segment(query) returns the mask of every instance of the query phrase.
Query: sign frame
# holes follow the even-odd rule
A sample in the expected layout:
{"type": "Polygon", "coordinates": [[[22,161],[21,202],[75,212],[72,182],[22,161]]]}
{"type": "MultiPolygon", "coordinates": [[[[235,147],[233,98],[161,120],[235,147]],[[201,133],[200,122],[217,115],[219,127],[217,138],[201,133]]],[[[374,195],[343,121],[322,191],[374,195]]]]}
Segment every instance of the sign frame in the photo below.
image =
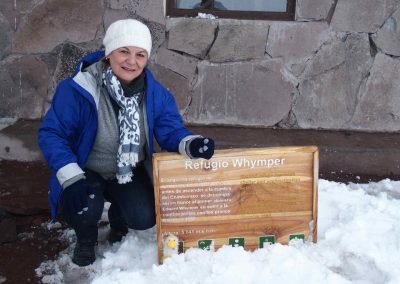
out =
{"type": "MultiPolygon", "coordinates": [[[[241,148],[221,150],[216,150],[212,159],[208,160],[201,159],[191,160],[177,153],[154,153],[153,158],[153,171],[156,217],[158,252],[159,262],[162,263],[163,257],[163,237],[169,233],[175,233],[184,246],[184,250],[193,247],[198,247],[198,240],[214,240],[213,232],[204,233],[196,239],[191,239],[190,235],[186,234],[179,230],[175,232],[163,228],[176,224],[177,227],[190,227],[191,223],[196,224],[203,222],[207,228],[207,222],[217,222],[219,217],[222,224],[226,218],[237,219],[246,222],[247,215],[254,224],[255,229],[257,225],[257,218],[261,218],[260,223],[265,222],[264,218],[270,215],[271,221],[278,229],[280,220],[273,219],[282,214],[293,221],[281,220],[285,225],[281,236],[274,234],[276,243],[287,244],[290,240],[289,236],[303,234],[306,240],[317,242],[318,185],[319,163],[319,151],[317,146],[302,146],[298,147],[241,148]],[[162,207],[165,198],[172,197],[165,194],[165,188],[169,188],[169,192],[179,191],[173,187],[188,188],[194,186],[200,188],[206,183],[200,181],[197,186],[195,181],[189,184],[175,183],[174,172],[170,167],[175,169],[177,176],[182,177],[182,170],[178,165],[185,164],[189,169],[188,177],[199,175],[198,176],[212,182],[213,178],[207,177],[217,173],[219,183],[224,183],[224,175],[227,174],[226,179],[235,179],[235,189],[231,190],[233,196],[239,187],[241,192],[247,182],[265,183],[275,181],[275,185],[283,184],[288,188],[302,184],[301,188],[306,194],[302,201],[307,200],[307,211],[286,211],[271,213],[260,212],[252,214],[232,214],[212,216],[205,215],[198,217],[193,215],[183,216],[183,214],[195,214],[193,208],[189,206],[187,211],[179,211],[178,207],[162,207]],[[246,158],[265,157],[265,163],[261,165],[265,167],[258,170],[265,174],[254,176],[244,174],[245,169],[240,171],[240,178],[235,178],[228,172],[233,170],[224,161],[232,160],[237,157],[246,158]],[[287,167],[294,173],[284,176],[278,170],[281,165],[281,169],[287,167]],[[165,209],[172,210],[173,217],[166,217],[165,209]],[[212,161],[216,168],[211,167],[212,161]],[[297,166],[291,166],[290,161],[294,164],[297,166]],[[298,176],[296,170],[301,172],[298,176]],[[295,225],[297,229],[292,230],[295,225]],[[275,172],[279,176],[274,176],[275,172]]],[[[259,248],[259,238],[265,235],[270,235],[274,228],[268,231],[245,240],[245,249],[255,250],[259,248]]],[[[223,245],[229,245],[229,238],[244,237],[241,232],[232,232],[223,243],[217,241],[212,249],[217,249],[223,245]]],[[[282,205],[287,201],[290,207],[296,208],[303,205],[295,197],[287,196],[289,201],[282,200],[282,205]]],[[[272,187],[263,185],[250,185],[254,193],[262,187],[272,187]]],[[[188,203],[198,202],[194,197],[188,203]]],[[[239,208],[245,203],[239,201],[239,208]]],[[[187,200],[185,196],[179,196],[183,200],[187,200]]],[[[226,207],[233,205],[227,201],[226,207]]],[[[249,162],[249,167],[253,166],[249,162]]]]}

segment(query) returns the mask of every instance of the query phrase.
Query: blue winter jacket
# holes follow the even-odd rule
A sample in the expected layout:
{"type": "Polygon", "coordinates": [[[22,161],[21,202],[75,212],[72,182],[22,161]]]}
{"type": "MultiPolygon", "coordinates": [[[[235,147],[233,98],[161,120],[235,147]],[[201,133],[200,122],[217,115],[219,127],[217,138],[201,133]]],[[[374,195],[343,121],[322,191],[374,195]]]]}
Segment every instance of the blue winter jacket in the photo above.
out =
{"type": "MultiPolygon", "coordinates": [[[[82,66],[87,66],[100,60],[104,57],[104,51],[98,51],[83,58],[73,76],[61,82],[57,88],[50,108],[46,114],[39,129],[38,137],[39,145],[52,172],[49,184],[49,202],[51,206],[51,213],[53,220],[56,219],[58,202],[62,189],[59,179],[69,179],[68,175],[76,175],[85,167],[96,137],[98,122],[97,106],[99,87],[94,80],[80,84],[78,79],[82,66]]],[[[160,83],[155,80],[149,70],[145,69],[146,75],[146,108],[148,143],[150,155],[153,155],[153,135],[162,149],[177,152],[182,139],[192,134],[185,127],[176,105],[174,98],[160,83]]]]}

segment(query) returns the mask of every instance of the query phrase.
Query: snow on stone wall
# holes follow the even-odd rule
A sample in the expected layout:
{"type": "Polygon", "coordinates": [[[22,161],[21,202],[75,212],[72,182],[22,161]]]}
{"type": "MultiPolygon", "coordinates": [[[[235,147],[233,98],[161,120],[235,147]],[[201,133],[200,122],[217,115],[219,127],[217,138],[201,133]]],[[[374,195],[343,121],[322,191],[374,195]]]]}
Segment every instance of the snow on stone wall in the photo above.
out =
{"type": "Polygon", "coordinates": [[[164,16],[164,1],[154,0],[37,0],[0,1],[0,94],[1,98],[0,117],[41,118],[49,106],[56,84],[70,75],[78,59],[83,55],[101,47],[101,40],[108,25],[115,20],[128,17],[140,19],[149,25],[153,36],[153,49],[149,66],[159,81],[171,90],[187,123],[313,129],[336,129],[395,132],[400,130],[399,68],[400,64],[400,0],[296,0],[296,21],[272,21],[221,19],[170,18],[164,16]]]}

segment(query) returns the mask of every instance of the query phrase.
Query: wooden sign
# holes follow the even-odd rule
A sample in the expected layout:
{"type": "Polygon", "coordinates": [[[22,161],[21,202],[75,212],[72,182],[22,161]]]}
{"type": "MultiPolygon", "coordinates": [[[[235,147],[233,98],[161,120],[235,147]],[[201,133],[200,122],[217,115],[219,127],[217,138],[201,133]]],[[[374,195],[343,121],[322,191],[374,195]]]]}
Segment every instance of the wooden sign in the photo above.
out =
{"type": "Polygon", "coordinates": [[[156,204],[158,251],[160,263],[163,258],[163,239],[169,234],[173,234],[179,238],[180,252],[194,246],[210,250],[217,249],[223,245],[242,246],[246,249],[253,250],[275,242],[286,244],[293,238],[305,239],[316,242],[317,238],[317,195],[318,173],[318,148],[314,146],[306,147],[289,147],[221,150],[215,152],[211,160],[199,159],[191,160],[174,153],[158,153],[153,156],[154,187],[156,204]]]}

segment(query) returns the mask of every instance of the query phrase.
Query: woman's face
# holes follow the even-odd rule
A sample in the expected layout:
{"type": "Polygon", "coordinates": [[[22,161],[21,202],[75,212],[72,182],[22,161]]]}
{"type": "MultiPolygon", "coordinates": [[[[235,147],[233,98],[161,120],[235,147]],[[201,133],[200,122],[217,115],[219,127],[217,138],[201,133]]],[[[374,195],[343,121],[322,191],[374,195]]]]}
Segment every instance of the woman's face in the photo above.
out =
{"type": "Polygon", "coordinates": [[[130,46],[128,47],[122,47],[112,51],[108,56],[111,69],[115,75],[123,84],[128,85],[143,72],[148,60],[148,56],[147,51],[141,48],[137,47],[130,46]]]}

